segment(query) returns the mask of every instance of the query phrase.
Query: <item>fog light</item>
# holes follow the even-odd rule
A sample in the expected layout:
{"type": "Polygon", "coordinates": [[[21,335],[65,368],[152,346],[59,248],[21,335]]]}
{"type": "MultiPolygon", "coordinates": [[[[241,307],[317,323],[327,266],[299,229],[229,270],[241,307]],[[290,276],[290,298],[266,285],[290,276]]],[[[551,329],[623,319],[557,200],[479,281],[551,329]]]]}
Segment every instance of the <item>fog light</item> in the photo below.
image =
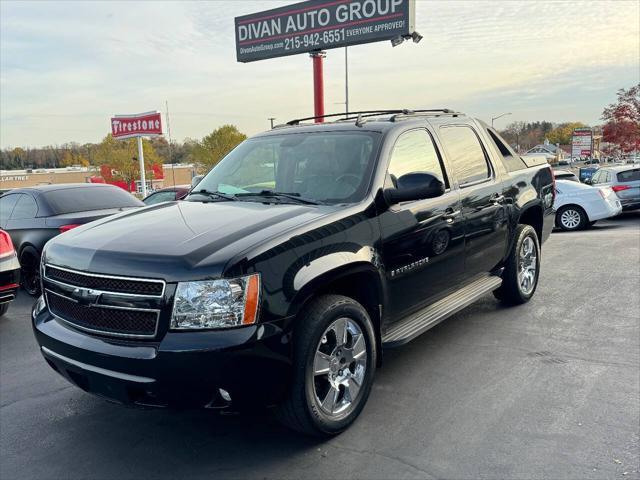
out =
{"type": "Polygon", "coordinates": [[[227,402],[231,402],[231,397],[229,393],[226,390],[219,388],[219,391],[221,398],[227,402]]]}

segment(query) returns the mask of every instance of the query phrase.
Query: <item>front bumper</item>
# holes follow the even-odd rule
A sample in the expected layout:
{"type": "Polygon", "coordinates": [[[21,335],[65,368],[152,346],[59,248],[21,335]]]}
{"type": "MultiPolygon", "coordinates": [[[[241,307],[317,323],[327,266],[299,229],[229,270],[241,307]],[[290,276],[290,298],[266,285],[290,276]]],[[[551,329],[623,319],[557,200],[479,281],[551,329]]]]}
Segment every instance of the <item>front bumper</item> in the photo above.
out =
{"type": "Polygon", "coordinates": [[[287,390],[290,374],[289,336],[277,323],[268,323],[227,330],[195,332],[168,332],[160,342],[120,341],[87,335],[57,321],[45,307],[38,312],[38,301],[32,316],[35,336],[46,362],[71,383],[88,392],[121,404],[161,407],[174,407],[247,408],[274,404],[282,399],[287,390]],[[231,402],[221,396],[220,389],[228,392],[231,402]]]}

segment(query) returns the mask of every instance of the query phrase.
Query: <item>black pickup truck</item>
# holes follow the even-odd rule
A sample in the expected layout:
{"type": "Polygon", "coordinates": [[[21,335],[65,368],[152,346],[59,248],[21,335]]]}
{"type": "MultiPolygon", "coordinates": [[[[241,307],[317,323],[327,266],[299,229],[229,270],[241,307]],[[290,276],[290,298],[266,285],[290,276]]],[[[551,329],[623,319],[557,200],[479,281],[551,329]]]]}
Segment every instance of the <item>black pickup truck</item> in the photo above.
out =
{"type": "Polygon", "coordinates": [[[144,406],[191,406],[238,409],[272,404],[281,420],[293,429],[310,434],[333,435],[347,428],[364,408],[384,349],[404,344],[489,292],[509,305],[527,302],[535,292],[539,276],[541,243],[549,237],[553,224],[554,179],[548,164],[529,166],[486,124],[450,110],[395,111],[366,112],[319,125],[297,120],[244,141],[212,169],[184,201],[163,203],[110,217],[74,229],[51,240],[44,249],[41,266],[42,292],[32,311],[34,334],[49,365],[81,389],[120,403],[144,406]]]}

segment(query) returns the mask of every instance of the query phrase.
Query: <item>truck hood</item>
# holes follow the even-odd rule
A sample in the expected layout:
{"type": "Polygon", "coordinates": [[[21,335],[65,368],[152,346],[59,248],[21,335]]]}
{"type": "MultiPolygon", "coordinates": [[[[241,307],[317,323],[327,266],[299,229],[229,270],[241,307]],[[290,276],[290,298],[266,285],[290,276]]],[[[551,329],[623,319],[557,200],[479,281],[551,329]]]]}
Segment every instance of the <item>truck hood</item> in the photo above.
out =
{"type": "Polygon", "coordinates": [[[255,202],[213,202],[205,203],[188,201],[164,203],[112,216],[71,230],[52,239],[45,247],[44,260],[50,264],[77,270],[124,276],[137,276],[149,278],[160,278],[171,281],[212,278],[221,276],[227,263],[253,246],[264,242],[275,241],[289,230],[319,218],[333,211],[334,207],[285,204],[266,204],[255,202]]]}

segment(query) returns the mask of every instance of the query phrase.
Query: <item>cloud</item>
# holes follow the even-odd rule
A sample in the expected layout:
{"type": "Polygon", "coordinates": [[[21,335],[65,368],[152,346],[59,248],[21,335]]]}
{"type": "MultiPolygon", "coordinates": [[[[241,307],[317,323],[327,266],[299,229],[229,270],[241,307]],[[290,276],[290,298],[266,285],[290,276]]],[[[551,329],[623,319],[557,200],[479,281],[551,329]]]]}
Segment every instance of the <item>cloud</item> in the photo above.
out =
{"type": "MultiPolygon", "coordinates": [[[[234,123],[250,134],[267,128],[270,115],[281,121],[312,113],[312,86],[311,63],[306,54],[240,65],[235,59],[233,17],[292,2],[45,2],[4,2],[0,2],[0,146],[30,146],[78,141],[97,141],[108,132],[110,114],[164,109],[164,100],[169,100],[173,138],[201,137],[223,123],[234,123]]],[[[502,120],[577,119],[594,124],[605,104],[613,100],[617,89],[638,82],[640,4],[634,1],[442,2],[417,0],[417,29],[425,36],[420,44],[406,43],[393,49],[387,42],[350,47],[350,108],[455,106],[484,117],[498,110],[513,111],[513,115],[502,120]]],[[[330,50],[325,63],[326,111],[341,110],[344,99],[344,51],[330,50]]]]}

